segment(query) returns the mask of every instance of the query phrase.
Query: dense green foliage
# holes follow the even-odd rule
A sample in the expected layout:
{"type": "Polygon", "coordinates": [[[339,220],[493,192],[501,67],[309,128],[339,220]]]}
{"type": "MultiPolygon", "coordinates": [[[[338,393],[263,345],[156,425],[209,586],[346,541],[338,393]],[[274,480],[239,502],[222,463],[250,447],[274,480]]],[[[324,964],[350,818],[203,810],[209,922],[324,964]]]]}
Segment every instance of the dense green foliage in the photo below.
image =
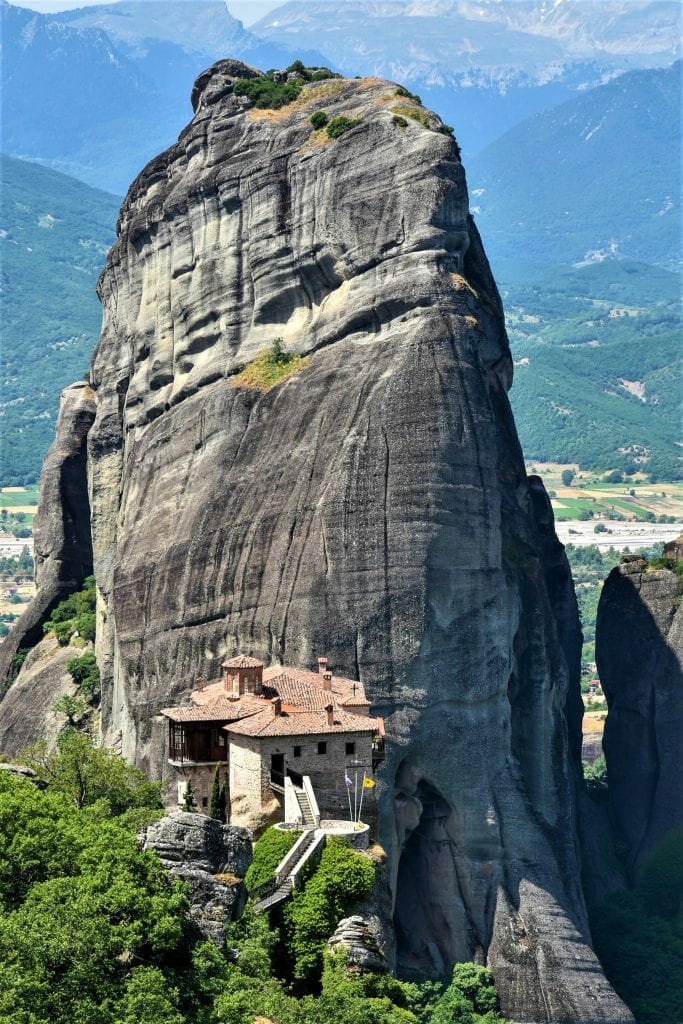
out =
{"type": "Polygon", "coordinates": [[[160,784],[148,782],[144,773],[130,765],[110,749],[94,747],[89,736],[68,730],[62,737],[57,752],[50,753],[44,740],[25,749],[22,756],[25,763],[35,770],[39,778],[48,785],[50,795],[63,797],[79,809],[98,804],[102,807],[106,806],[112,815],[121,816],[130,813],[130,817],[137,820],[137,811],[154,811],[154,815],[161,810],[160,784]]]}
{"type": "MultiPolygon", "coordinates": [[[[130,771],[113,766],[114,754],[98,764],[90,747],[93,788],[82,802],[56,763],[72,759],[65,749],[54,760],[48,789],[41,792],[34,784],[7,776],[0,776],[0,1020],[5,1024],[145,1024],[179,1024],[186,1019],[184,1008],[202,1000],[200,972],[193,968],[185,891],[180,883],[171,883],[155,854],[142,852],[132,831],[116,813],[133,801],[152,799],[146,805],[148,816],[158,802],[158,790],[142,780],[131,790],[130,771]],[[104,773],[97,779],[98,766],[104,773]]],[[[68,741],[82,744],[82,736],[68,741]]]]}
{"type": "Polygon", "coordinates": [[[101,308],[94,289],[107,250],[113,242],[119,199],[38,165],[2,156],[0,167],[2,178],[2,212],[0,313],[3,326],[0,396],[3,409],[3,444],[0,459],[0,479],[3,484],[20,484],[37,480],[45,452],[52,440],[60,390],[66,385],[83,377],[100,330],[101,308]]]}
{"type": "Polygon", "coordinates": [[[324,127],[328,124],[329,118],[325,111],[321,110],[318,110],[309,118],[310,122],[314,129],[318,130],[324,127]]]}
{"type": "Polygon", "coordinates": [[[332,139],[336,139],[358,125],[361,120],[350,118],[344,115],[339,115],[331,120],[326,127],[327,135],[332,139]]]}
{"type": "Polygon", "coordinates": [[[271,929],[267,915],[255,916],[250,908],[230,929],[227,951],[200,940],[189,919],[185,885],[171,881],[154,852],[142,852],[133,830],[159,815],[159,789],[110,751],[96,750],[84,735],[67,731],[56,754],[49,755],[42,743],[24,757],[48,786],[43,791],[31,782],[0,774],[0,1024],[252,1024],[259,1016],[276,1024],[491,1024],[499,1020],[489,973],[473,965],[457,965],[449,988],[435,982],[407,983],[382,975],[353,976],[346,971],[344,957],[321,949],[340,916],[373,885],[374,867],[369,859],[334,840],[324,852],[319,866],[297,898],[298,908],[287,923],[271,929]],[[299,956],[315,946],[315,968],[303,982],[299,956]]]}
{"type": "Polygon", "coordinates": [[[633,1011],[639,1024],[680,1024],[683,1020],[683,828],[669,833],[639,871],[632,889],[615,892],[591,910],[591,928],[596,950],[611,983],[633,1011]]]}
{"type": "Polygon", "coordinates": [[[375,871],[373,863],[365,856],[351,849],[341,839],[329,839],[323,851],[319,866],[302,890],[295,891],[284,913],[289,940],[288,944],[295,961],[294,978],[312,983],[320,973],[325,942],[332,933],[339,921],[355,902],[368,895],[374,883],[375,871]]]}
{"type": "Polygon", "coordinates": [[[66,646],[75,632],[86,641],[91,641],[95,640],[96,624],[96,588],[94,576],[90,576],[85,579],[82,589],[66,598],[55,607],[49,619],[44,625],[44,632],[49,633],[54,633],[61,645],[66,646]]]}
{"type": "Polygon", "coordinates": [[[100,673],[94,653],[91,651],[87,651],[82,655],[71,659],[67,664],[67,669],[76,683],[81,694],[87,699],[95,703],[99,700],[100,692],[100,673]]]}
{"type": "Polygon", "coordinates": [[[497,268],[515,366],[511,402],[526,458],[576,464],[601,471],[632,471],[639,467],[661,479],[680,478],[680,450],[677,446],[679,389],[681,375],[679,277],[663,269],[627,261],[599,263],[577,268],[564,266],[530,266],[517,261],[501,263],[497,268]]]}
{"type": "Polygon", "coordinates": [[[293,846],[302,833],[294,830],[283,831],[272,827],[267,829],[255,844],[253,861],[249,868],[245,877],[245,881],[248,891],[252,894],[256,894],[262,889],[273,882],[275,869],[280,862],[293,846]]]}
{"type": "Polygon", "coordinates": [[[314,82],[337,76],[327,69],[322,68],[314,69],[306,68],[301,61],[296,61],[285,70],[298,76],[285,81],[278,81],[274,70],[255,78],[238,80],[233,87],[234,94],[248,97],[258,109],[276,109],[287,105],[298,98],[304,86],[309,82],[314,82]]]}

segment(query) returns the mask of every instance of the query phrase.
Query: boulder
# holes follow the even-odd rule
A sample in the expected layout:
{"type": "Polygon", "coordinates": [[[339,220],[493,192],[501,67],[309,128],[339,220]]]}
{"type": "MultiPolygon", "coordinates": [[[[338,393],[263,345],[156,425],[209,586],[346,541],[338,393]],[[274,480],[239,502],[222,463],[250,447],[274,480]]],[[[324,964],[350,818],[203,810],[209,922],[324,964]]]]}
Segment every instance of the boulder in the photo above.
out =
{"type": "Polygon", "coordinates": [[[224,941],[226,925],[240,917],[246,904],[247,895],[243,877],[252,859],[251,835],[246,829],[221,824],[216,820],[201,814],[178,812],[165,817],[146,829],[142,840],[143,848],[155,850],[170,874],[188,883],[190,887],[191,917],[203,935],[221,947],[224,941]]]}

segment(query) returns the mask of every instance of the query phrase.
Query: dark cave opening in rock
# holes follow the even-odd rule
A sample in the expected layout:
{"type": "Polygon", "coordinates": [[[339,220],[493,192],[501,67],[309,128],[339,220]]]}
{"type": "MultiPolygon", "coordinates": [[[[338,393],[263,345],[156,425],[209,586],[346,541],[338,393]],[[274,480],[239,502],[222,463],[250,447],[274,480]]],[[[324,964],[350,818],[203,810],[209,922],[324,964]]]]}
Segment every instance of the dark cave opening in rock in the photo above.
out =
{"type": "Polygon", "coordinates": [[[432,977],[446,977],[454,960],[468,958],[471,946],[469,925],[458,882],[457,861],[459,856],[455,811],[433,786],[422,779],[412,793],[398,792],[396,799],[396,811],[399,828],[405,827],[405,839],[399,861],[394,917],[397,951],[397,963],[400,971],[408,974],[417,971],[432,977]]]}

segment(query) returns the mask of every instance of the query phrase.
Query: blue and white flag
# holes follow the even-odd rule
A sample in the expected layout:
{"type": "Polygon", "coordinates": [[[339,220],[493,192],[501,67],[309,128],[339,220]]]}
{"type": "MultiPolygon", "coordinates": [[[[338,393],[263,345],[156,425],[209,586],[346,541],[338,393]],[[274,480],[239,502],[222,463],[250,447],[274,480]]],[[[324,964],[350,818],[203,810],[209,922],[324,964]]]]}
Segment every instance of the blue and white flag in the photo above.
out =
{"type": "Polygon", "coordinates": [[[345,774],[345,783],[349,788],[352,784],[352,781],[350,777],[346,771],[345,774]]]}

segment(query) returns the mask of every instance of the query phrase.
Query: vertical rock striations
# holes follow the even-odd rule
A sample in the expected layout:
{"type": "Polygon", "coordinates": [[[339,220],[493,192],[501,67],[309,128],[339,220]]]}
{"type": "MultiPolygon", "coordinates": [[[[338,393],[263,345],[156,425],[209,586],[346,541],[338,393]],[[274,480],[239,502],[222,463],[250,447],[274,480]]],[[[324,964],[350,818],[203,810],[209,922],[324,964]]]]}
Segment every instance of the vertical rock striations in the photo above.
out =
{"type": "Polygon", "coordinates": [[[324,652],[338,671],[361,678],[387,726],[388,755],[377,787],[381,842],[386,849],[399,961],[437,973],[459,958],[485,959],[494,971],[506,1014],[518,1021],[613,1022],[632,1019],[606,982],[590,948],[575,845],[572,756],[578,748],[578,620],[569,575],[540,481],[527,479],[507,397],[512,371],[500,300],[472,218],[457,147],[435,116],[415,106],[416,119],[391,112],[412,104],[380,79],[330,80],[307,85],[297,101],[280,110],[259,111],[231,92],[234,79],[255,73],[237,62],[223,61],[200,77],[193,92],[194,118],[176,145],[148,165],[133,185],[121,209],[118,236],[99,285],[104,311],[103,333],[92,364],[97,414],[87,440],[94,559],[102,608],[96,647],[103,679],[103,739],[158,773],[164,758],[159,709],[185,695],[194,677],[217,678],[222,655],[237,650],[307,668],[324,652]],[[300,372],[266,393],[240,385],[238,372],[279,336],[290,352],[311,358],[300,372]],[[317,110],[359,121],[336,141],[313,129],[308,117],[317,110]]]}
{"type": "Polygon", "coordinates": [[[647,856],[668,831],[683,824],[683,610],[680,597],[680,577],[671,569],[652,570],[644,559],[631,555],[610,573],[602,591],[596,623],[596,658],[609,709],[603,742],[608,766],[610,812],[619,842],[625,847],[627,864],[632,869],[647,856]]]}

